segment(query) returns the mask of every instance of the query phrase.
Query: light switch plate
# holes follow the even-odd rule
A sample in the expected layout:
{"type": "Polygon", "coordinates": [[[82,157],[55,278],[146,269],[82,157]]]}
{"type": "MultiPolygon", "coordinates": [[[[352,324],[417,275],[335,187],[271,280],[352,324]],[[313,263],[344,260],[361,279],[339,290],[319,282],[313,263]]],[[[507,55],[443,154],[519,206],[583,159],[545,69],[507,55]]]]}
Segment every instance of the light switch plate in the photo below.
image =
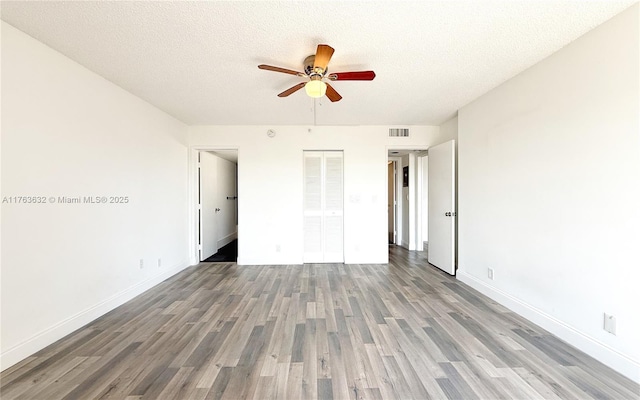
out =
{"type": "Polygon", "coordinates": [[[603,326],[604,330],[614,335],[616,335],[616,320],[615,316],[605,313],[604,314],[604,322],[603,326]]]}

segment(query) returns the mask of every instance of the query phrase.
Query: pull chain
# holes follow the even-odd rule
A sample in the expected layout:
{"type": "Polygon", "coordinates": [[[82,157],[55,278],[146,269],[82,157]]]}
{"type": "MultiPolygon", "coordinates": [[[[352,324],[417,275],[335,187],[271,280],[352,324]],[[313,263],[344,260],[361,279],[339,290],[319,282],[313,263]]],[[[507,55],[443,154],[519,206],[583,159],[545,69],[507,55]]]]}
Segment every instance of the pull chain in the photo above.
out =
{"type": "Polygon", "coordinates": [[[314,97],[313,102],[313,108],[314,122],[314,126],[318,125],[317,124],[316,105],[317,105],[316,100],[314,97]]]}

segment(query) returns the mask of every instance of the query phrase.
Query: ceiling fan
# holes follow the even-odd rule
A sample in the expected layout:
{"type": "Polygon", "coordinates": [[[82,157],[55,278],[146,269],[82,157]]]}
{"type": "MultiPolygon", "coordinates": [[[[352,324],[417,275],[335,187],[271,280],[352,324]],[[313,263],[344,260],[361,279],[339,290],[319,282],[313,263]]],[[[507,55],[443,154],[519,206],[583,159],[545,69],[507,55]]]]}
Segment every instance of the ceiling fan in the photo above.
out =
{"type": "Polygon", "coordinates": [[[317,98],[321,97],[325,95],[333,102],[340,101],[342,97],[326,80],[334,81],[357,80],[370,81],[374,79],[375,75],[374,71],[358,71],[350,72],[328,73],[327,66],[334,52],[333,48],[325,44],[319,44],[315,55],[311,55],[306,58],[303,63],[304,67],[304,72],[300,72],[278,67],[262,64],[257,67],[261,69],[289,74],[310,79],[306,82],[302,82],[278,94],[278,97],[286,97],[299,90],[304,86],[306,92],[310,97],[317,98]]]}

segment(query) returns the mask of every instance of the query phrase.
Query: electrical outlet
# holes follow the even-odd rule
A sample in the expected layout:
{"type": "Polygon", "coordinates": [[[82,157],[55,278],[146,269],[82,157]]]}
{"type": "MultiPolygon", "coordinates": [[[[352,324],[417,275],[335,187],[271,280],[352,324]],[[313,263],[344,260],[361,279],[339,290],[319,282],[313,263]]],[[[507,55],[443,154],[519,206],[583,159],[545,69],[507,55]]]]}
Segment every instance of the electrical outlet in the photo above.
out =
{"type": "Polygon", "coordinates": [[[139,261],[139,268],[142,269],[144,268],[144,261],[145,260],[141,259],[139,261]]]}
{"type": "Polygon", "coordinates": [[[158,258],[158,263],[157,261],[158,267],[160,267],[162,266],[162,263],[161,258],[158,258]]]}
{"type": "Polygon", "coordinates": [[[492,268],[488,268],[487,270],[487,274],[489,279],[492,280],[494,279],[494,270],[492,268]]]}
{"type": "Polygon", "coordinates": [[[616,335],[616,320],[615,316],[605,313],[604,314],[604,318],[603,329],[608,332],[614,335],[616,335]]]}

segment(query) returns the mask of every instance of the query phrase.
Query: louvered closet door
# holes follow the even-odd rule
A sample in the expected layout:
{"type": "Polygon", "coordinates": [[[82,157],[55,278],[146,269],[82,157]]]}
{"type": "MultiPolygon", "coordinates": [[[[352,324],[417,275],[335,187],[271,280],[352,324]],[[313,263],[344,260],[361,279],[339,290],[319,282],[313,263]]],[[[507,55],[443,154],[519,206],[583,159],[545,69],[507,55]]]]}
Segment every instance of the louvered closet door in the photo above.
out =
{"type": "Polygon", "coordinates": [[[319,262],[323,262],[323,218],[322,195],[323,178],[322,174],[323,152],[316,152],[306,151],[304,154],[304,262],[308,263],[319,262]]]}
{"type": "Polygon", "coordinates": [[[340,263],[344,262],[343,251],[343,153],[339,151],[304,151],[304,263],[340,263]]]}

